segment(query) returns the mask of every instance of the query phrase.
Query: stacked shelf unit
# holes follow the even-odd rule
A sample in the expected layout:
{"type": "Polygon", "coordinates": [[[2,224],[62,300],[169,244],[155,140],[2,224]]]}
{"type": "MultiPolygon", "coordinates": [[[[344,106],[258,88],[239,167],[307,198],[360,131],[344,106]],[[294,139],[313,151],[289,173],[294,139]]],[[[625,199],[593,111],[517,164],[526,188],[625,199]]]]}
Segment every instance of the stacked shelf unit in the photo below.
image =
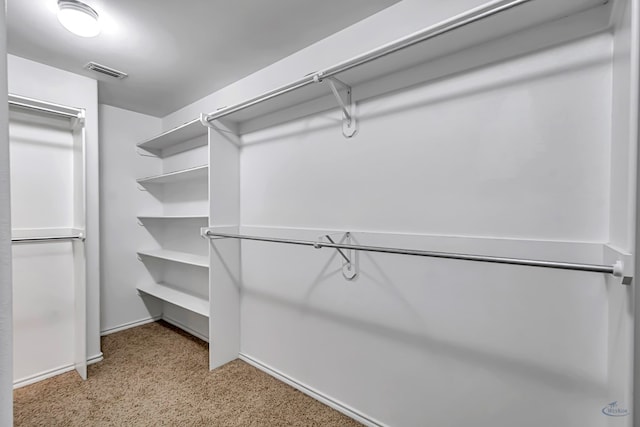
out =
{"type": "Polygon", "coordinates": [[[138,188],[159,201],[162,207],[154,212],[144,212],[137,217],[138,223],[146,229],[157,243],[157,247],[140,248],[137,253],[138,259],[143,262],[149,273],[151,279],[137,284],[137,289],[143,298],[151,297],[161,301],[163,319],[205,340],[209,340],[208,319],[210,314],[209,293],[209,259],[207,242],[200,238],[199,230],[209,223],[209,193],[208,188],[209,164],[207,128],[201,125],[198,120],[194,120],[136,145],[140,155],[156,157],[161,164],[163,173],[137,179],[138,188]]]}

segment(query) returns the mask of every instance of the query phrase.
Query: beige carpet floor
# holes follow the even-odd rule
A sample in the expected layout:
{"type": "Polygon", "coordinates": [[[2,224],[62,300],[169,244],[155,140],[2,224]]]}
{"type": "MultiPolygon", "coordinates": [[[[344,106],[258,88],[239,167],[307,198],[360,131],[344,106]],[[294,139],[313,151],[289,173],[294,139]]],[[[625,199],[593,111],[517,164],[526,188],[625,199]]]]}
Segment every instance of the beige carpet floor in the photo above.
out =
{"type": "Polygon", "coordinates": [[[74,371],[14,391],[15,426],[355,426],[360,424],[247,364],[238,360],[213,371],[208,371],[208,344],[162,322],[157,322],[103,337],[102,344],[105,360],[89,367],[89,379],[82,382],[74,371]]]}

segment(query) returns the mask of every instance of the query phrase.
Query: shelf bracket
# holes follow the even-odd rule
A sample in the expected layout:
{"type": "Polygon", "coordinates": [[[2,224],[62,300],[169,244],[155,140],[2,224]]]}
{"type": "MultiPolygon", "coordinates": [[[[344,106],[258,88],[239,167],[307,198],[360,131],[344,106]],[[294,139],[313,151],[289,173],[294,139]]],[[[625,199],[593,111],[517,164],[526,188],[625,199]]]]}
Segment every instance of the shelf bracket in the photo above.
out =
{"type": "Polygon", "coordinates": [[[158,158],[158,156],[148,152],[142,150],[145,150],[136,146],[135,149],[137,155],[144,157],[149,157],[158,158]]]}
{"type": "Polygon", "coordinates": [[[342,133],[347,139],[352,137],[357,133],[356,105],[352,98],[352,87],[334,77],[328,77],[324,79],[319,73],[314,76],[314,81],[319,82],[326,80],[329,85],[334,96],[342,112],[342,133]],[[340,93],[340,89],[345,92],[344,100],[340,93]]]}
{"type": "MultiPolygon", "coordinates": [[[[355,256],[355,251],[348,249],[335,248],[342,258],[342,274],[344,278],[350,281],[355,280],[358,275],[358,268],[355,256]]],[[[338,242],[341,243],[352,244],[350,232],[347,232],[342,235],[342,239],[338,242]]],[[[319,239],[326,238],[332,245],[337,243],[332,239],[331,235],[324,235],[319,239]]],[[[320,248],[323,246],[319,244],[315,248],[320,248]]]]}

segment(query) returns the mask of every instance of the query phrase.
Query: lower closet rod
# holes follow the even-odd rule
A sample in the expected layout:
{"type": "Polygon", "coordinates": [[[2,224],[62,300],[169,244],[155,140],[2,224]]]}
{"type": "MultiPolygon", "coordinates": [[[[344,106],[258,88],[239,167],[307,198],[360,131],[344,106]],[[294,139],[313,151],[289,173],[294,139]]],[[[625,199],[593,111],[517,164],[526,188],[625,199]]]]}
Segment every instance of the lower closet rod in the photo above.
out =
{"type": "Polygon", "coordinates": [[[84,241],[85,239],[84,237],[75,235],[77,236],[62,236],[40,237],[32,237],[16,238],[12,238],[12,243],[21,243],[40,242],[55,241],[78,240],[84,241]]]}
{"type": "Polygon", "coordinates": [[[615,265],[605,265],[574,263],[540,260],[525,259],[466,254],[441,252],[407,249],[357,245],[286,239],[235,234],[219,233],[209,230],[205,230],[203,236],[211,238],[227,238],[299,245],[306,246],[311,246],[317,249],[324,248],[346,249],[360,251],[406,255],[440,258],[483,262],[558,269],[601,273],[610,274],[616,277],[623,277],[623,271],[622,264],[619,260],[615,265]]]}

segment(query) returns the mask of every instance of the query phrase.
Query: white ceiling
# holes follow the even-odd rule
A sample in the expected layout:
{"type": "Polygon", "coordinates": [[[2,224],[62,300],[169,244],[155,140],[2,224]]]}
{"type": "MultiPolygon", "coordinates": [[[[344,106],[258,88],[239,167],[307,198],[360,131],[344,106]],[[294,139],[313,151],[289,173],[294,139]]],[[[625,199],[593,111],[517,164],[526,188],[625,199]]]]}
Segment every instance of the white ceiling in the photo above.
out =
{"type": "Polygon", "coordinates": [[[361,20],[399,1],[395,0],[111,0],[83,0],[100,14],[103,29],[99,36],[87,39],[75,36],[63,28],[56,18],[57,0],[8,0],[7,12],[9,53],[69,71],[99,79],[99,101],[103,103],[156,116],[163,116],[361,20]],[[83,69],[89,60],[129,73],[125,80],[110,79],[83,69]]]}

